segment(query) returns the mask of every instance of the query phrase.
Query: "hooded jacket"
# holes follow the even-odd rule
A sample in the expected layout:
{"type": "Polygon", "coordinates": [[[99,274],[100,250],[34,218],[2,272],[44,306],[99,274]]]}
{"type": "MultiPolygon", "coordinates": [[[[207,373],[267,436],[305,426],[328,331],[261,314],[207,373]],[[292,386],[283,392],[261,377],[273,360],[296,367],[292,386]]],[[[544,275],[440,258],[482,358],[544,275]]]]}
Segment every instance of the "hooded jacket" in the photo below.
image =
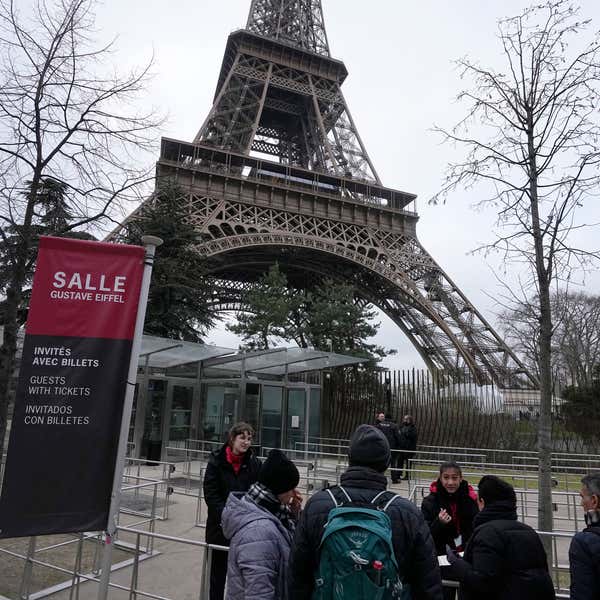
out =
{"type": "Polygon", "coordinates": [[[499,501],[485,507],[474,520],[474,531],[465,551],[464,560],[460,559],[452,565],[454,574],[461,583],[459,600],[478,600],[482,598],[489,600],[552,600],[556,597],[552,581],[548,571],[546,554],[537,533],[529,526],[518,521],[514,502],[499,501]]]}
{"type": "Polygon", "coordinates": [[[477,494],[467,481],[463,480],[454,494],[449,494],[439,479],[430,485],[430,494],[422,501],[421,510],[425,519],[429,526],[435,544],[437,555],[445,555],[447,543],[452,549],[463,550],[473,531],[473,521],[479,511],[477,504],[477,494]],[[449,524],[442,523],[438,517],[441,509],[445,509],[452,518],[449,524]],[[455,541],[460,534],[462,541],[461,547],[457,548],[455,541]]]}
{"type": "Polygon", "coordinates": [[[285,600],[287,596],[287,568],[292,540],[292,534],[275,516],[245,496],[233,492],[229,497],[222,515],[222,525],[224,534],[231,542],[228,559],[226,600],[285,600]]]}
{"type": "Polygon", "coordinates": [[[203,485],[204,498],[208,508],[208,512],[206,524],[206,542],[226,546],[228,542],[221,529],[221,515],[227,501],[229,493],[234,491],[246,492],[257,479],[261,464],[260,460],[256,457],[252,448],[246,452],[238,474],[236,475],[232,466],[226,459],[226,443],[221,448],[212,452],[206,467],[203,485]]]}
{"type": "MultiPolygon", "coordinates": [[[[440,573],[429,529],[418,509],[411,502],[399,497],[385,510],[392,522],[392,541],[402,579],[410,584],[413,600],[442,600],[442,589],[440,573]]],[[[290,564],[290,585],[289,592],[291,600],[307,600],[311,598],[315,582],[315,575],[319,559],[318,552],[324,527],[330,511],[334,507],[330,495],[325,491],[319,491],[310,498],[301,514],[296,530],[290,564]]],[[[373,498],[387,487],[387,479],[383,474],[369,467],[363,466],[351,466],[341,475],[341,484],[348,493],[354,502],[369,504],[373,498]]]]}

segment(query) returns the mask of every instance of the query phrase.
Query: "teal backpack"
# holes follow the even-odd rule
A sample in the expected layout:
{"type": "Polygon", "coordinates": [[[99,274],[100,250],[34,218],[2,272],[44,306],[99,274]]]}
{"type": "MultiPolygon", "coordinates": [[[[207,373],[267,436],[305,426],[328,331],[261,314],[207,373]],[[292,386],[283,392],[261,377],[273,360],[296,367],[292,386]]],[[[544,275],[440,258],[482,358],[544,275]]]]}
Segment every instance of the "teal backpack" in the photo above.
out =
{"type": "Polygon", "coordinates": [[[320,555],[312,600],[410,600],[411,596],[407,586],[403,585],[400,579],[397,561],[393,550],[391,520],[385,511],[398,496],[388,491],[381,492],[369,503],[358,503],[353,501],[341,485],[327,490],[334,504],[325,525],[319,549],[320,555]],[[335,498],[334,491],[342,493],[345,498],[340,502],[335,498]]]}

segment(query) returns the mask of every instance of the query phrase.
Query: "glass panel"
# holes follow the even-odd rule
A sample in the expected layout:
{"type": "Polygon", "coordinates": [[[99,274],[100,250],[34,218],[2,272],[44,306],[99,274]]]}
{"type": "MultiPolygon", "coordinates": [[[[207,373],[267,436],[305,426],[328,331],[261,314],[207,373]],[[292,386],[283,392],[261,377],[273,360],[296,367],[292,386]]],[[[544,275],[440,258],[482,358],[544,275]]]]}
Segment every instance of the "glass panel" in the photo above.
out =
{"type": "Polygon", "coordinates": [[[309,418],[309,426],[308,431],[309,439],[319,438],[321,434],[320,426],[321,420],[320,410],[321,408],[321,390],[317,388],[310,388],[310,395],[309,418]]]}
{"type": "Polygon", "coordinates": [[[173,385],[172,390],[171,409],[169,429],[169,446],[185,447],[185,440],[190,437],[191,418],[194,389],[193,387],[178,385],[173,385]]]}
{"type": "Polygon", "coordinates": [[[283,388],[275,386],[268,386],[264,385],[262,391],[262,415],[261,430],[260,434],[261,438],[261,446],[270,448],[281,448],[281,432],[283,388]]]}
{"type": "Polygon", "coordinates": [[[142,443],[142,452],[141,456],[145,457],[149,460],[160,460],[162,448],[162,435],[164,404],[166,399],[166,381],[150,379],[148,383],[148,398],[146,408],[143,438],[142,443]]]}
{"type": "Polygon", "coordinates": [[[246,389],[245,408],[243,418],[243,420],[251,424],[257,433],[257,438],[253,441],[258,445],[260,445],[260,430],[258,426],[259,422],[260,402],[260,384],[256,383],[246,383],[246,389]]]}
{"type": "Polygon", "coordinates": [[[135,428],[138,396],[139,392],[139,388],[140,384],[136,382],[134,392],[132,408],[131,417],[129,425],[128,440],[126,454],[128,456],[135,456],[135,428]]]}
{"type": "Polygon", "coordinates": [[[206,386],[206,408],[204,415],[202,426],[203,439],[210,441],[223,442],[229,429],[233,424],[236,401],[239,399],[239,386],[235,384],[214,385],[210,384],[206,386]]]}
{"type": "Polygon", "coordinates": [[[288,388],[287,426],[286,431],[286,448],[293,450],[304,450],[305,432],[305,419],[306,395],[304,389],[300,389],[288,388]]]}

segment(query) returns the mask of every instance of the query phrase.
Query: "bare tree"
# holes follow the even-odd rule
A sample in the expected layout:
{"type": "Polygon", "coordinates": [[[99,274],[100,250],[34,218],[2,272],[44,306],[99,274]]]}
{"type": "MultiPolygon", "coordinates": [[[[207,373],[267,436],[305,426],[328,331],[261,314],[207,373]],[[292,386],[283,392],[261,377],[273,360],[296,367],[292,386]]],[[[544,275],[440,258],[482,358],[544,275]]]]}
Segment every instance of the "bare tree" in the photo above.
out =
{"type": "Polygon", "coordinates": [[[467,116],[450,131],[439,129],[445,139],[467,149],[466,159],[449,165],[444,187],[432,201],[442,199],[457,188],[479,185],[485,189],[481,205],[497,210],[497,237],[486,249],[502,251],[504,260],[522,264],[530,277],[527,283],[538,299],[539,337],[538,344],[541,405],[538,434],[539,464],[539,498],[538,527],[543,530],[552,530],[551,477],[551,357],[553,326],[550,292],[552,283],[558,278],[568,278],[571,270],[598,255],[574,244],[572,232],[586,225],[581,221],[579,207],[598,192],[600,155],[599,151],[600,129],[598,120],[600,64],[598,34],[586,45],[586,31],[590,21],[577,19],[579,10],[565,0],[553,0],[534,6],[520,15],[499,22],[499,39],[503,49],[504,67],[502,71],[483,67],[468,59],[458,60],[463,76],[473,82],[472,88],[460,94],[459,99],[468,103],[467,116]]]}
{"type": "Polygon", "coordinates": [[[557,358],[553,361],[555,374],[563,382],[582,387],[590,383],[600,363],[600,297],[581,293],[559,293],[554,300],[556,319],[556,328],[553,345],[557,358]]]}
{"type": "Polygon", "coordinates": [[[7,391],[13,368],[17,339],[17,314],[27,276],[32,247],[36,243],[35,226],[39,216],[40,187],[47,177],[68,186],[73,214],[67,229],[78,229],[111,217],[119,204],[134,196],[138,186],[149,178],[149,171],[139,166],[139,157],[151,149],[160,120],[153,112],[141,113],[135,103],[144,90],[151,62],[140,70],[121,75],[113,71],[113,44],[99,45],[94,40],[94,0],[32,0],[30,4],[19,3],[20,13],[14,0],[0,0],[0,220],[0,229],[6,242],[6,231],[18,231],[18,239],[8,257],[11,276],[5,287],[3,344],[0,349],[0,453],[3,447],[8,407],[7,391]]]}
{"type": "MultiPolygon", "coordinates": [[[[589,383],[592,378],[596,366],[600,364],[600,296],[590,295],[582,292],[574,293],[560,290],[551,296],[551,307],[553,318],[552,371],[555,382],[582,387],[589,383]]],[[[537,298],[524,298],[499,316],[505,338],[522,357],[525,364],[539,377],[539,337],[540,331],[539,302],[537,298]]]]}

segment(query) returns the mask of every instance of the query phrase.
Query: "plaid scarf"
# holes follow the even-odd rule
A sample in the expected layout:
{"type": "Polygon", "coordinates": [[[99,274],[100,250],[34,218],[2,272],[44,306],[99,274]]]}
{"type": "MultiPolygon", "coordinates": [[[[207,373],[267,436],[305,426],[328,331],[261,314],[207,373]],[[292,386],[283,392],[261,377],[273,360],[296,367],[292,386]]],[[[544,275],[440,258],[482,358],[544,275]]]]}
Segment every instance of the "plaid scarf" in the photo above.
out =
{"type": "Polygon", "coordinates": [[[266,487],[262,484],[257,482],[251,486],[246,495],[249,499],[275,516],[293,535],[296,524],[295,519],[289,507],[281,504],[276,496],[266,487]]]}

